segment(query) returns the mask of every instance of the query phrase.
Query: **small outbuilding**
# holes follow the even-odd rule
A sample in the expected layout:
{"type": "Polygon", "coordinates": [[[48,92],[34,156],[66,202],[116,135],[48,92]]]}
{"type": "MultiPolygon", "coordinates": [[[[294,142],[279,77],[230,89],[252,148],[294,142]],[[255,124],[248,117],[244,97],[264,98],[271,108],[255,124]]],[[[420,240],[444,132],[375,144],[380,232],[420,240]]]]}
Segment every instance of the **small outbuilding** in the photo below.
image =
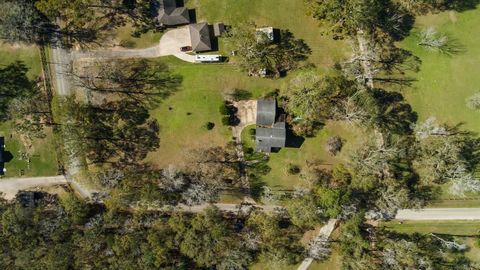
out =
{"type": "Polygon", "coordinates": [[[222,35],[226,30],[225,25],[222,23],[215,23],[213,24],[214,36],[217,37],[218,37],[222,35]]]}
{"type": "Polygon", "coordinates": [[[256,30],[257,42],[259,42],[266,37],[268,41],[272,42],[275,40],[274,29],[273,27],[263,27],[261,28],[257,28],[256,30]]]}
{"type": "Polygon", "coordinates": [[[202,23],[192,24],[189,25],[189,30],[190,34],[192,51],[196,52],[211,51],[212,49],[210,30],[208,24],[205,22],[202,23]]]}

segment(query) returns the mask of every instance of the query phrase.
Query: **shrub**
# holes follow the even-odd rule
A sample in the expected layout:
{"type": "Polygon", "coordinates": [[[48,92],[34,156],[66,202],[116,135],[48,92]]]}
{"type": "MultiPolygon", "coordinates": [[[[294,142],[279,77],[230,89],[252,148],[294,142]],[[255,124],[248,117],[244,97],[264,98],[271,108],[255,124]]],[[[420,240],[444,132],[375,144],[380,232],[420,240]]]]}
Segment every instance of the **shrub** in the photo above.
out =
{"type": "Polygon", "coordinates": [[[230,116],[224,116],[222,119],[222,124],[225,126],[229,126],[231,122],[230,120],[230,116]]]}
{"type": "Polygon", "coordinates": [[[212,122],[208,122],[204,125],[207,130],[212,130],[215,126],[216,125],[212,122]]]}
{"type": "Polygon", "coordinates": [[[343,145],[343,143],[340,137],[338,136],[333,136],[328,139],[326,149],[331,155],[336,155],[341,149],[343,145]]]}
{"type": "Polygon", "coordinates": [[[300,173],[301,170],[299,166],[298,165],[290,164],[289,163],[287,171],[288,173],[288,174],[292,175],[296,175],[300,173]]]}
{"type": "Polygon", "coordinates": [[[221,103],[223,104],[219,107],[219,111],[221,115],[229,115],[230,113],[229,114],[229,109],[227,108],[227,104],[225,103],[221,103]]]}
{"type": "Polygon", "coordinates": [[[466,103],[467,107],[474,110],[480,110],[480,92],[478,92],[471,96],[472,97],[467,98],[466,103]]]}
{"type": "Polygon", "coordinates": [[[252,95],[249,91],[235,88],[230,95],[232,99],[236,101],[247,100],[252,98],[252,95]]]}

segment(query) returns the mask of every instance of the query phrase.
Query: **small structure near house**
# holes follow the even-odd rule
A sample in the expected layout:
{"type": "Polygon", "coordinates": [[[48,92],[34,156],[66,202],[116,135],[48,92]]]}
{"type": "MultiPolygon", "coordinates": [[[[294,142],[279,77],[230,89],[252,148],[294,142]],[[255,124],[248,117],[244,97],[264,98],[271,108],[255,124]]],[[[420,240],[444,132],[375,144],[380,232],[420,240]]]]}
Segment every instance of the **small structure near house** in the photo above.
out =
{"type": "Polygon", "coordinates": [[[272,99],[267,100],[257,100],[257,112],[256,125],[257,125],[255,138],[256,146],[256,151],[268,153],[272,152],[272,150],[281,149],[279,148],[285,147],[286,141],[286,129],[285,116],[280,114],[277,118],[277,111],[276,100],[272,99]]]}
{"type": "Polygon", "coordinates": [[[4,166],[6,160],[5,155],[5,148],[4,137],[0,137],[0,175],[4,175],[6,171],[5,167],[4,166]]]}
{"type": "Polygon", "coordinates": [[[190,17],[189,12],[187,8],[182,6],[177,6],[177,0],[157,0],[152,2],[152,7],[156,12],[154,19],[158,25],[163,27],[168,26],[184,25],[190,23],[190,17]]]}
{"type": "Polygon", "coordinates": [[[273,42],[275,37],[274,34],[274,28],[272,27],[265,27],[261,28],[257,28],[256,30],[257,42],[258,42],[262,41],[266,36],[267,40],[268,41],[273,42]]]}
{"type": "Polygon", "coordinates": [[[195,62],[200,63],[207,63],[216,62],[220,62],[222,57],[221,55],[195,55],[195,62]]]}
{"type": "Polygon", "coordinates": [[[189,25],[189,30],[190,34],[192,51],[196,52],[211,51],[212,49],[210,30],[208,24],[205,22],[202,23],[192,24],[189,25]]]}
{"type": "Polygon", "coordinates": [[[213,24],[214,36],[217,37],[218,37],[222,35],[226,30],[225,25],[222,23],[215,23],[213,24]]]}

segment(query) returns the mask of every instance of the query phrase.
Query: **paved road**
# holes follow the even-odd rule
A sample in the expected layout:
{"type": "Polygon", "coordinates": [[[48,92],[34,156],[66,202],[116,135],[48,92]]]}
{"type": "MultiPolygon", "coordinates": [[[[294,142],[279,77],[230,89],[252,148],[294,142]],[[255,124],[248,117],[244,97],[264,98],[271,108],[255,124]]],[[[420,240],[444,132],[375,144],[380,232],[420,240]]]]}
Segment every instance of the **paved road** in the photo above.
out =
{"type": "Polygon", "coordinates": [[[67,179],[63,176],[54,176],[50,177],[40,177],[18,178],[8,178],[0,179],[0,192],[3,193],[3,197],[8,200],[13,199],[17,193],[21,190],[32,189],[30,188],[38,187],[58,185],[63,184],[67,184],[67,179]]]}
{"type": "MultiPolygon", "coordinates": [[[[328,239],[336,227],[338,220],[336,219],[330,219],[327,224],[322,227],[319,232],[319,233],[316,238],[324,239],[328,239]]],[[[309,258],[304,259],[304,260],[298,268],[298,270],[307,270],[311,264],[314,260],[313,258],[309,258]]]]}
{"type": "Polygon", "coordinates": [[[399,210],[395,218],[395,219],[400,220],[480,220],[480,208],[427,208],[425,209],[417,210],[407,209],[399,210]]]}

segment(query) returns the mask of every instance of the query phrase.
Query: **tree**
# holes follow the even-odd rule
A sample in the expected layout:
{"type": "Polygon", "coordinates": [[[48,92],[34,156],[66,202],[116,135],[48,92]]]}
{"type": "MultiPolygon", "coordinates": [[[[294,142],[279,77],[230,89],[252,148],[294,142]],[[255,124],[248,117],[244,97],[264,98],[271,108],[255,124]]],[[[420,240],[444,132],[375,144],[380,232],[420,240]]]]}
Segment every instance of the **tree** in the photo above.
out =
{"type": "MultiPolygon", "coordinates": [[[[299,118],[294,124],[304,123],[309,126],[314,127],[328,119],[332,119],[339,103],[346,99],[349,96],[354,94],[358,90],[355,82],[350,81],[341,76],[330,76],[322,77],[312,70],[308,70],[299,74],[290,81],[282,94],[286,100],[285,105],[286,110],[295,116],[299,118]]],[[[304,134],[307,135],[314,135],[312,134],[304,134]]]]}
{"type": "Polygon", "coordinates": [[[480,110],[480,92],[478,92],[476,93],[470,97],[466,99],[466,103],[467,107],[473,110],[480,110]]]}
{"type": "Polygon", "coordinates": [[[293,199],[288,202],[287,206],[288,212],[290,216],[292,223],[297,226],[301,228],[311,228],[318,224],[322,221],[326,219],[323,210],[317,205],[316,198],[311,194],[303,194],[303,195],[293,199]]]}
{"type": "Polygon", "coordinates": [[[418,36],[419,40],[417,44],[430,50],[440,52],[449,55],[457,54],[463,51],[462,47],[456,40],[449,37],[446,34],[440,33],[433,27],[431,27],[421,30],[418,36]]]}
{"type": "Polygon", "coordinates": [[[3,0],[0,1],[3,11],[0,15],[0,37],[5,40],[11,43],[19,42],[32,43],[40,43],[51,28],[51,26],[47,19],[35,8],[34,1],[28,0],[3,0]]]}
{"type": "Polygon", "coordinates": [[[27,96],[22,96],[14,99],[10,102],[8,110],[9,118],[12,122],[12,127],[18,134],[22,134],[23,138],[31,144],[34,138],[45,138],[44,128],[46,127],[55,125],[50,107],[50,102],[47,96],[42,90],[35,86],[32,90],[32,93],[27,96]]]}
{"type": "Polygon", "coordinates": [[[443,183],[450,181],[455,184],[453,189],[460,194],[469,189],[478,190],[475,178],[472,175],[473,169],[479,161],[479,157],[477,151],[480,141],[469,133],[460,131],[457,127],[453,127],[443,124],[439,124],[434,118],[430,118],[416,127],[415,133],[418,144],[418,156],[415,161],[421,173],[420,175],[425,182],[443,183]]]}
{"type": "Polygon", "coordinates": [[[339,1],[335,0],[329,0],[320,2],[313,0],[305,0],[310,6],[313,16],[328,25],[333,33],[340,35],[346,34],[349,35],[354,35],[359,30],[363,30],[372,29],[379,24],[380,17],[380,13],[382,9],[382,5],[380,1],[372,0],[343,0],[339,1]]]}
{"type": "Polygon", "coordinates": [[[291,70],[297,67],[299,62],[306,60],[311,51],[307,44],[303,40],[295,39],[292,33],[287,30],[280,30],[279,42],[272,42],[264,33],[256,31],[256,27],[254,23],[250,22],[238,25],[231,30],[228,35],[227,42],[228,47],[236,53],[239,66],[250,74],[272,73],[277,76],[284,72],[291,70]]]}
{"type": "Polygon", "coordinates": [[[4,121],[8,119],[9,113],[9,106],[13,99],[18,98],[27,97],[35,92],[34,83],[28,79],[27,75],[28,69],[22,62],[18,61],[4,67],[0,67],[0,82],[2,82],[0,85],[0,120],[4,121]]]}
{"type": "Polygon", "coordinates": [[[181,77],[177,75],[172,74],[166,64],[144,60],[120,60],[111,62],[105,61],[98,61],[80,71],[72,72],[79,86],[103,94],[117,95],[121,98],[125,98],[131,101],[142,105],[150,109],[154,108],[164,99],[177,90],[181,83],[181,77]]]}
{"type": "Polygon", "coordinates": [[[260,258],[276,263],[272,267],[288,264],[292,264],[298,262],[303,249],[299,246],[298,241],[300,236],[295,228],[289,227],[283,229],[280,225],[281,221],[282,221],[280,217],[276,215],[270,216],[264,213],[258,212],[253,212],[249,217],[246,223],[246,232],[251,232],[259,236],[258,241],[258,246],[260,253],[260,258]]]}
{"type": "Polygon", "coordinates": [[[171,223],[175,222],[176,223],[173,229],[177,234],[177,238],[180,242],[180,251],[194,261],[198,267],[205,267],[220,264],[225,255],[225,253],[228,249],[228,233],[230,232],[218,209],[212,206],[206,209],[205,212],[201,213],[190,220],[185,219],[184,217],[178,216],[170,220],[171,223]]]}

